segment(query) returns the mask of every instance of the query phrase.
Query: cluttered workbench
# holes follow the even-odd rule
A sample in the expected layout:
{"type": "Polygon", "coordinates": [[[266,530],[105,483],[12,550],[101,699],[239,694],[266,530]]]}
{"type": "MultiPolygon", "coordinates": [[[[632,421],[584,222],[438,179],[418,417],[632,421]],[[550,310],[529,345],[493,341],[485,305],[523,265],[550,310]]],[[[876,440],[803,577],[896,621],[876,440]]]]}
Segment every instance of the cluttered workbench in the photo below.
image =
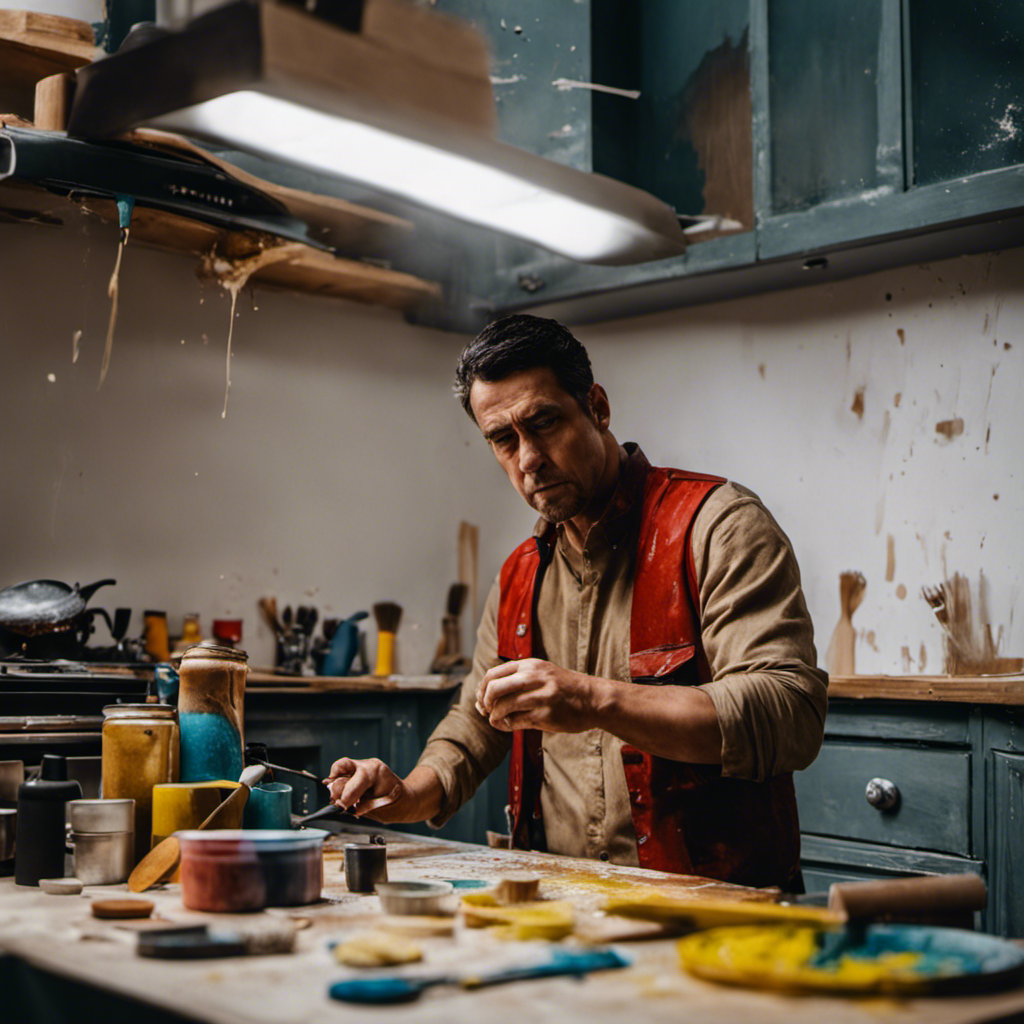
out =
{"type": "MultiPolygon", "coordinates": [[[[34,1022],[81,1021],[101,1012],[105,1020],[192,1021],[216,1024],[311,1024],[376,1019],[414,1021],[606,1021],[775,1022],[868,1022],[897,1017],[904,1024],[1002,1020],[1024,1012],[1024,989],[1017,984],[994,993],[911,998],[799,995],[726,986],[692,976],[681,968],[676,939],[659,924],[602,913],[609,900],[733,899],[761,907],[771,894],[707,880],[568,858],[453,843],[385,832],[389,880],[448,880],[456,885],[448,910],[475,892],[485,918],[488,890],[474,886],[527,872],[540,880],[539,898],[553,913],[543,920],[564,922],[567,907],[570,934],[556,942],[509,938],[510,928],[469,927],[481,923],[470,910],[448,918],[384,916],[379,895],[349,892],[343,870],[346,844],[370,838],[356,832],[330,835],[324,845],[324,883],[322,900],[307,906],[268,909],[246,914],[209,914],[184,909],[178,883],[145,892],[155,907],[147,919],[112,920],[95,917],[91,906],[101,900],[133,896],[123,886],[89,886],[79,895],[57,896],[0,879],[0,963],[3,967],[4,1019],[34,1022]],[[613,950],[629,965],[575,977],[540,977],[470,989],[455,983],[434,985],[402,1005],[366,1006],[330,998],[329,987],[342,980],[370,976],[480,975],[549,959],[553,950],[613,950]],[[198,923],[236,934],[246,952],[218,959],[158,959],[136,953],[141,939],[155,930],[198,923]],[[391,936],[398,948],[418,947],[423,959],[405,966],[355,967],[338,963],[337,944],[375,949],[368,936],[391,936]]],[[[543,935],[543,926],[522,933],[543,935]]]]}

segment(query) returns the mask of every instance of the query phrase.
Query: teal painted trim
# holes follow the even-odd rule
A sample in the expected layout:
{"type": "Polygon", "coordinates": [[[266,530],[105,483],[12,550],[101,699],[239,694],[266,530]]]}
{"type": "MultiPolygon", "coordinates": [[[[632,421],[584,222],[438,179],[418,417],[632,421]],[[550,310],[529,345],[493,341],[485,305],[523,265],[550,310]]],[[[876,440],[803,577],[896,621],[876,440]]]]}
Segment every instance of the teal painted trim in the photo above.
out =
{"type": "Polygon", "coordinates": [[[905,188],[909,189],[915,186],[916,180],[914,161],[914,125],[913,108],[914,98],[913,87],[911,33],[912,33],[911,10],[911,0],[901,0],[902,109],[903,129],[903,155],[905,188]]]}
{"type": "Polygon", "coordinates": [[[751,264],[757,258],[754,232],[745,232],[725,236],[691,245],[683,256],[654,262],[614,267],[582,264],[553,257],[542,257],[536,261],[508,268],[494,282],[488,296],[495,308],[505,310],[536,305],[566,298],[663,281],[669,281],[751,264]],[[520,285],[521,280],[543,285],[535,291],[528,291],[520,285]]]}
{"type": "Polygon", "coordinates": [[[824,204],[812,209],[766,219],[759,227],[759,258],[772,259],[800,253],[826,252],[844,245],[905,233],[926,232],[947,225],[995,216],[1024,209],[1024,164],[901,192],[879,190],[824,204]]]}
{"type": "Polygon", "coordinates": [[[877,94],[878,147],[877,152],[877,174],[879,185],[901,191],[906,189],[903,142],[903,61],[901,27],[901,0],[882,0],[881,25],[879,44],[877,94]]]}
{"type": "Polygon", "coordinates": [[[810,863],[835,865],[887,874],[896,873],[948,874],[970,872],[985,876],[985,864],[979,860],[905,848],[901,849],[864,842],[836,839],[803,833],[801,840],[801,861],[810,863]]]}
{"type": "Polygon", "coordinates": [[[771,138],[769,88],[768,0],[751,0],[749,41],[750,49],[750,70],[752,121],[753,180],[755,225],[759,226],[763,219],[770,216],[772,207],[771,190],[771,138]]]}
{"type": "Polygon", "coordinates": [[[156,0],[106,0],[107,26],[103,44],[107,52],[113,52],[118,48],[133,25],[140,22],[154,22],[156,18],[156,0]]]}

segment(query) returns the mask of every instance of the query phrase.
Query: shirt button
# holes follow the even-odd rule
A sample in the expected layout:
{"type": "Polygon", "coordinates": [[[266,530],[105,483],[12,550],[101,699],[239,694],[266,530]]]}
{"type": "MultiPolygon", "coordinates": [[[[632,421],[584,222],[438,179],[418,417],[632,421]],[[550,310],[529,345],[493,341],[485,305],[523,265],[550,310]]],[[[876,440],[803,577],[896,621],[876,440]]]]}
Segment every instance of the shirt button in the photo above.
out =
{"type": "Polygon", "coordinates": [[[605,862],[609,861],[610,857],[608,851],[602,850],[599,854],[599,860],[605,862]]]}
{"type": "Polygon", "coordinates": [[[522,637],[526,635],[527,629],[527,625],[522,623],[517,626],[516,631],[516,636],[522,637]]]}

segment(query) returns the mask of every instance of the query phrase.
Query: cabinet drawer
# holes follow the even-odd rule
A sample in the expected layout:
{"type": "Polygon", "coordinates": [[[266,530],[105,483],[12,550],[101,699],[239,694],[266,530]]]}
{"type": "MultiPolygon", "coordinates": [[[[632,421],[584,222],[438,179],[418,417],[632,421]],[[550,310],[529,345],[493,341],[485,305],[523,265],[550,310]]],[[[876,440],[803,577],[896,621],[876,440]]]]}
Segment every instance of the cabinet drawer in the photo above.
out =
{"type": "Polygon", "coordinates": [[[804,832],[967,855],[971,854],[970,805],[970,756],[969,752],[826,742],[813,766],[794,776],[801,827],[804,832]],[[880,810],[865,798],[868,781],[880,778],[893,783],[898,793],[898,801],[891,809],[880,810]]]}

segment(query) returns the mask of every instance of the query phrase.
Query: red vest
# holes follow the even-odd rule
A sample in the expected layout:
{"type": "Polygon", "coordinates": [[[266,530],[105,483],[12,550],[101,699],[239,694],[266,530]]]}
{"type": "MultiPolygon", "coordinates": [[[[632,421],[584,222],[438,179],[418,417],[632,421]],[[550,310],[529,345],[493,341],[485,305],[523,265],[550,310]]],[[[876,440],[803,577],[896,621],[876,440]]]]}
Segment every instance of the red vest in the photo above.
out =
{"type": "MultiPolygon", "coordinates": [[[[799,862],[799,827],[791,773],[758,782],[721,777],[721,766],[692,764],[654,756],[625,744],[622,754],[641,866],[755,886],[779,885],[786,891],[803,891],[799,862]]],[[[695,570],[692,557],[691,530],[694,517],[707,495],[724,481],[719,478],[660,468],[649,470],[645,482],[632,597],[629,664],[632,681],[654,684],[696,685],[710,680],[710,671],[701,641],[695,570]]],[[[518,547],[503,565],[497,627],[499,657],[512,660],[534,656],[534,615],[543,572],[552,553],[554,526],[541,537],[533,537],[518,547]]],[[[543,778],[541,732],[519,729],[514,733],[508,786],[514,848],[529,848],[530,818],[541,819],[540,791],[543,778]]]]}

